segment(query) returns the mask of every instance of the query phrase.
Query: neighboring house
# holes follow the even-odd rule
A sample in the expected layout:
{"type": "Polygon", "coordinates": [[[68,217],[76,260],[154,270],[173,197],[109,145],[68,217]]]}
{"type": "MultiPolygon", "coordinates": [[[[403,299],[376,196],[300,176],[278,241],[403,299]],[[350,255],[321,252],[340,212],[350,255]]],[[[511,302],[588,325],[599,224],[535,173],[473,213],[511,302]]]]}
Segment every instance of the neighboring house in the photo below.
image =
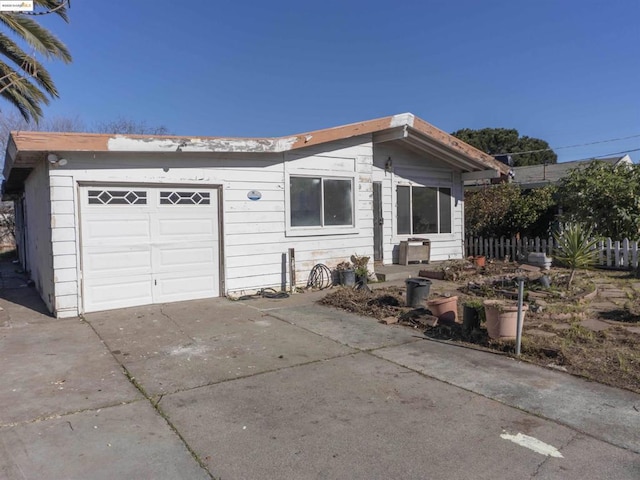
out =
{"type": "Polygon", "coordinates": [[[399,242],[415,236],[431,239],[433,260],[463,257],[463,180],[507,175],[509,168],[487,155],[408,113],[389,117],[297,135],[275,138],[199,138],[31,132],[13,132],[8,143],[5,168],[4,197],[16,199],[20,258],[49,309],[58,317],[122,307],[255,292],[262,288],[289,288],[289,249],[295,249],[295,283],[305,285],[312,267],[320,262],[332,268],[354,254],[369,256],[387,265],[397,259],[399,242]]]}
{"type": "Polygon", "coordinates": [[[556,184],[574,168],[581,168],[585,167],[594,161],[599,161],[608,163],[615,166],[625,163],[631,164],[632,161],[629,155],[616,157],[574,161],[543,165],[536,165],[517,167],[513,167],[514,177],[513,182],[518,184],[524,189],[539,188],[547,185],[556,184]]]}

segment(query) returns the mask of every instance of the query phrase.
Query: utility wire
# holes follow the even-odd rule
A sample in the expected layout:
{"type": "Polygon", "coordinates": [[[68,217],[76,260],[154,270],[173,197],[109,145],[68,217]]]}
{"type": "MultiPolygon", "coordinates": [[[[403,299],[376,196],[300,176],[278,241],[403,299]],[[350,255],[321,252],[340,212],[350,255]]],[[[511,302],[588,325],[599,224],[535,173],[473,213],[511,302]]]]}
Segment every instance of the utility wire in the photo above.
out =
{"type": "Polygon", "coordinates": [[[70,0],[63,0],[59,5],[51,9],[46,11],[36,12],[16,12],[18,13],[29,16],[37,16],[50,14],[55,12],[68,5],[69,9],[70,7],[71,9],[70,0]]]}
{"type": "MultiPolygon", "coordinates": [[[[575,160],[571,160],[571,162],[576,161],[588,160],[602,158],[629,153],[640,151],[640,148],[635,148],[637,149],[633,149],[617,152],[594,156],[593,156],[586,158],[575,160]]],[[[565,162],[560,162],[563,163],[567,163],[565,162]]]]}
{"type": "MultiPolygon", "coordinates": [[[[585,143],[559,147],[534,150],[527,151],[521,152],[517,152],[494,154],[490,156],[494,157],[506,155],[517,155],[550,151],[573,148],[598,144],[607,143],[625,140],[640,137],[640,134],[636,134],[630,136],[617,138],[598,141],[585,143]]],[[[635,150],[629,150],[632,151],[637,151],[635,150]]]]}

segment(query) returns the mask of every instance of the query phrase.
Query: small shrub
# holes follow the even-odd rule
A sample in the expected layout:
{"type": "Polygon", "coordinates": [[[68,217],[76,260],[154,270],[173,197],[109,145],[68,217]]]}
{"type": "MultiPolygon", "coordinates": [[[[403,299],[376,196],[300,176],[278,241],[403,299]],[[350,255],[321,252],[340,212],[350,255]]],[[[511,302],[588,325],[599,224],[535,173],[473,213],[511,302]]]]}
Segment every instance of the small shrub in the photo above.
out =
{"type": "Polygon", "coordinates": [[[575,276],[575,273],[578,268],[587,268],[595,264],[597,254],[596,249],[597,239],[593,238],[591,229],[578,223],[572,223],[565,226],[561,232],[555,235],[555,239],[557,243],[555,254],[555,259],[571,269],[568,281],[568,288],[570,288],[575,276]]]}

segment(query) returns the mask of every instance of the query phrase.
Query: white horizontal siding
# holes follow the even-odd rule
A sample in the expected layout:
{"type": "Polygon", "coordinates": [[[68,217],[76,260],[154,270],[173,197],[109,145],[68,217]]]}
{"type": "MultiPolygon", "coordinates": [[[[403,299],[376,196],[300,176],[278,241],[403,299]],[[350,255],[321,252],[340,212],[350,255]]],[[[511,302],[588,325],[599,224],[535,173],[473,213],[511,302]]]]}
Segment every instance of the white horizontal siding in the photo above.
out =
{"type": "Polygon", "coordinates": [[[65,154],[69,164],[51,171],[51,198],[55,203],[53,239],[56,255],[56,281],[60,286],[60,308],[74,309],[70,291],[77,284],[78,252],[74,187],[80,182],[143,184],[222,186],[223,250],[225,261],[225,289],[231,293],[270,287],[280,288],[283,277],[288,281],[288,258],[283,266],[283,256],[291,248],[295,249],[298,284],[305,284],[312,266],[322,262],[331,267],[355,254],[373,256],[371,179],[372,149],[369,135],[302,150],[292,154],[183,154],[167,155],[93,154],[71,153],[65,154]],[[325,171],[350,170],[356,177],[356,209],[358,222],[356,232],[351,234],[286,237],[285,161],[304,169],[325,171]],[[249,190],[258,190],[262,196],[260,200],[253,201],[246,197],[249,190]],[[73,215],[72,222],[66,215],[73,215]]]}
{"type": "Polygon", "coordinates": [[[52,234],[50,227],[51,222],[49,192],[50,187],[47,171],[47,165],[42,162],[34,168],[25,181],[24,203],[25,209],[25,223],[27,235],[26,248],[26,266],[31,279],[49,311],[54,311],[54,285],[51,238],[52,234]]]}
{"type": "Polygon", "coordinates": [[[387,142],[374,145],[374,179],[383,183],[382,207],[384,219],[383,256],[383,264],[397,263],[399,242],[408,237],[396,235],[396,212],[395,189],[398,184],[410,184],[451,187],[454,200],[452,220],[452,234],[444,234],[414,235],[421,238],[428,238],[431,243],[431,259],[435,261],[462,258],[463,254],[463,199],[461,178],[459,173],[452,170],[444,163],[435,158],[415,152],[395,142],[387,142]],[[385,171],[385,165],[391,157],[392,172],[385,171]]]}

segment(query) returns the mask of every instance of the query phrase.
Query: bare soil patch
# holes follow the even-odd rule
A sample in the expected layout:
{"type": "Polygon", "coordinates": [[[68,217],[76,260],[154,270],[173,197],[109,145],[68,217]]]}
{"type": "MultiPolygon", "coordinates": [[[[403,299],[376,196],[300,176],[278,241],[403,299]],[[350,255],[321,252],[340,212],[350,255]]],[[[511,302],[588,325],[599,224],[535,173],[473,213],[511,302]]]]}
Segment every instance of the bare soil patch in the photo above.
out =
{"type": "MultiPolygon", "coordinates": [[[[526,271],[525,298],[530,308],[524,319],[522,346],[520,359],[546,367],[563,371],[605,384],[640,393],[640,292],[637,278],[627,272],[593,270],[578,272],[572,290],[565,288],[568,270],[553,268],[547,272],[526,271]],[[544,272],[551,285],[547,288],[539,279],[544,272]]],[[[425,336],[438,340],[459,343],[471,348],[487,349],[497,353],[515,355],[515,342],[494,340],[489,337],[484,325],[469,331],[461,323],[439,322],[435,324],[428,307],[412,308],[405,306],[405,287],[381,287],[370,292],[345,288],[334,290],[322,299],[320,303],[383,321],[395,316],[400,324],[423,331],[425,336]]],[[[458,296],[458,316],[462,323],[464,303],[470,299],[517,298],[516,265],[492,262],[483,270],[472,268],[462,262],[454,262],[452,268],[444,265],[445,277],[450,280],[431,287],[430,299],[436,298],[444,294],[458,296]]]]}

